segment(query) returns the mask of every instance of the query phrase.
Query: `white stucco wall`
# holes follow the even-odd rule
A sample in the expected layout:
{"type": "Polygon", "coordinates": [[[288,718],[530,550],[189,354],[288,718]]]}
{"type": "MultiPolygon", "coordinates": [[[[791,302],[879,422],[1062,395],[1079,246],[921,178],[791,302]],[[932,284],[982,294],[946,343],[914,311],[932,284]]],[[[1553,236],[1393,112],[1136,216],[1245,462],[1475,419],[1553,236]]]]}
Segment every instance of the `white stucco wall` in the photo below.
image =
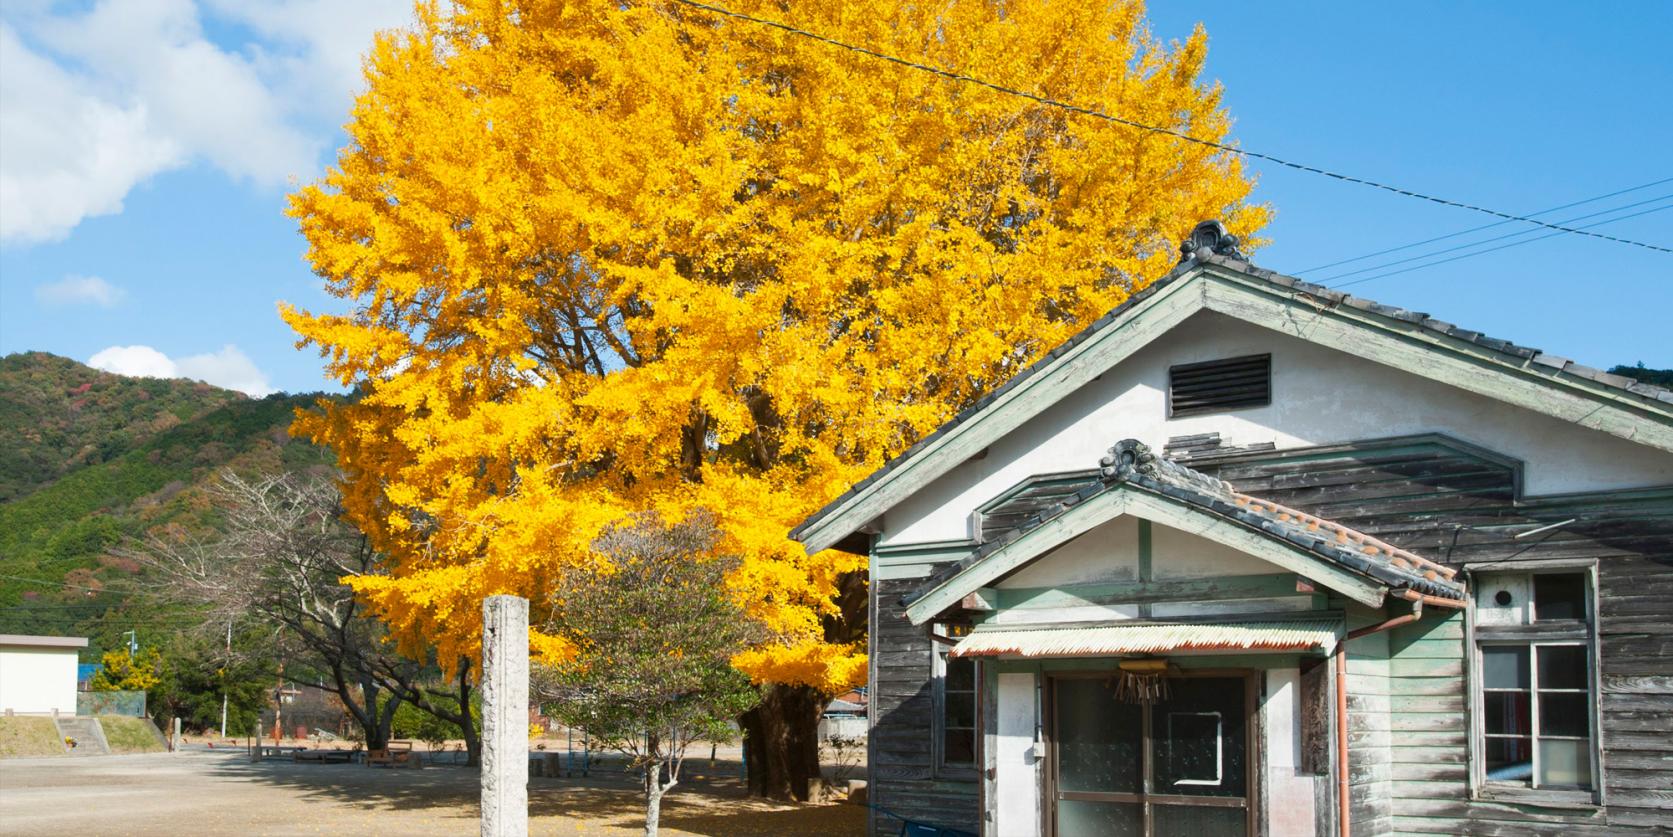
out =
{"type": "Polygon", "coordinates": [[[1276,668],[1265,671],[1266,693],[1260,708],[1264,779],[1264,813],[1270,834],[1303,837],[1315,834],[1315,778],[1301,773],[1300,695],[1300,676],[1297,668],[1276,668]]]}
{"type": "Polygon", "coordinates": [[[1531,495],[1673,484],[1673,455],[1323,347],[1212,312],[1200,312],[992,446],[985,457],[962,464],[883,514],[883,545],[969,538],[971,511],[1030,475],[1091,468],[1110,445],[1123,438],[1134,437],[1160,450],[1169,437],[1217,431],[1228,446],[1272,441],[1281,449],[1439,432],[1525,462],[1524,490],[1531,495]],[[1172,365],[1259,353],[1273,354],[1273,402],[1268,407],[1173,419],[1166,417],[1167,368],[1172,365]]]}
{"type": "Polygon", "coordinates": [[[994,834],[998,837],[1031,837],[1038,834],[1041,820],[1040,798],[1039,754],[1035,752],[1036,710],[1036,676],[1032,673],[1000,673],[997,677],[997,710],[994,765],[996,769],[994,834]]]}
{"type": "Polygon", "coordinates": [[[75,648],[17,647],[0,646],[0,712],[10,710],[16,713],[50,713],[55,709],[61,714],[72,715],[76,714],[76,690],[78,655],[75,648]]]}

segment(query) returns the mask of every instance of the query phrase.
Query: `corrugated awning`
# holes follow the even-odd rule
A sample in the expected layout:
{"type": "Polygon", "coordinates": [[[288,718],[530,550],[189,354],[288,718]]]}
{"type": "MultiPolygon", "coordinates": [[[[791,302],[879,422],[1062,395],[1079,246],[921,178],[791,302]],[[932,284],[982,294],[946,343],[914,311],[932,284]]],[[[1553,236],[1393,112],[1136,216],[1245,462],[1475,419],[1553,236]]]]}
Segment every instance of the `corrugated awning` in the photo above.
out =
{"type": "Polygon", "coordinates": [[[961,657],[1015,656],[1029,658],[1099,656],[1217,651],[1328,653],[1333,650],[1340,636],[1340,620],[1331,617],[1207,623],[1186,623],[1022,625],[979,625],[959,641],[950,654],[961,657]]]}

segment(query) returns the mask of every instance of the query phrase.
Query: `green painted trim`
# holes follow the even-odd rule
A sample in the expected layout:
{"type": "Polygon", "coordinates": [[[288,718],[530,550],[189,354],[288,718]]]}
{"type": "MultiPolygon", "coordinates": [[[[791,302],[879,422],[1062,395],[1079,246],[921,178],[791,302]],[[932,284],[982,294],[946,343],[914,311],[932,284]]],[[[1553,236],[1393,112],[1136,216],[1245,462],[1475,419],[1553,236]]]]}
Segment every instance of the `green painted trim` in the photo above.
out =
{"type": "Polygon", "coordinates": [[[905,614],[914,625],[924,624],[974,590],[989,585],[1058,546],[1126,513],[1170,526],[1241,551],[1324,585],[1368,607],[1381,607],[1388,588],[1321,559],[1287,542],[1213,515],[1173,499],[1138,488],[1124,481],[1038,526],[948,578],[908,607],[905,614]]]}
{"type": "Polygon", "coordinates": [[[1296,592],[1296,575],[1291,572],[1248,576],[1225,576],[1212,578],[1073,585],[1047,588],[1002,588],[998,590],[998,606],[1002,609],[1034,609],[1094,605],[1192,601],[1215,601],[1304,595],[1296,592]]]}
{"type": "Polygon", "coordinates": [[[873,548],[871,556],[879,558],[904,556],[947,555],[967,555],[977,544],[968,540],[947,540],[922,542],[894,545],[880,545],[873,548]]]}
{"type": "MultiPolygon", "coordinates": [[[[1137,549],[1138,571],[1139,581],[1147,583],[1153,581],[1154,577],[1153,565],[1153,549],[1152,526],[1151,520],[1141,519],[1137,523],[1137,549]]],[[[1148,619],[1152,614],[1150,603],[1141,603],[1139,609],[1139,617],[1148,619]]]]}

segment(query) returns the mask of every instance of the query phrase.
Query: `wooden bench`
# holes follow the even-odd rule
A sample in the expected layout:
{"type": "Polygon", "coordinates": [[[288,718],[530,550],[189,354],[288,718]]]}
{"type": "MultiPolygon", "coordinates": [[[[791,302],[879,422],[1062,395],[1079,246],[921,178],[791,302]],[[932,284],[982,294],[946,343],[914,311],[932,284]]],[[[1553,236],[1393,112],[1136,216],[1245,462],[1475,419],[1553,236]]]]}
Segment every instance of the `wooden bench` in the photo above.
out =
{"type": "Polygon", "coordinates": [[[309,749],[299,749],[293,753],[293,759],[298,762],[339,763],[352,763],[360,753],[360,746],[349,750],[333,748],[309,749]]]}

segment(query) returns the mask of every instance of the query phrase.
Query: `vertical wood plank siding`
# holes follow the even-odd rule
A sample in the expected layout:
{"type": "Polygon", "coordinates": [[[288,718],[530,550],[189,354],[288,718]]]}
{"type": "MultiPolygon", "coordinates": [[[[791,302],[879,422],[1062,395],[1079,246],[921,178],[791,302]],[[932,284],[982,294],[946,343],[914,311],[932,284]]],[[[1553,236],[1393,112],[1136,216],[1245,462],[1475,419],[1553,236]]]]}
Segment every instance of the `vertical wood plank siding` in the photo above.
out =
{"type": "MultiPolygon", "coordinates": [[[[1401,439],[1313,449],[1193,457],[1192,467],[1228,480],[1240,491],[1329,519],[1453,566],[1485,566],[1503,560],[1597,559],[1599,566],[1602,740],[1608,805],[1592,812],[1471,800],[1463,616],[1430,613],[1420,623],[1355,641],[1349,651],[1352,810],[1356,834],[1566,835],[1664,833],[1673,828],[1673,491],[1615,492],[1517,500],[1517,470],[1504,458],[1448,441],[1401,439]],[[1531,539],[1515,540],[1513,534],[1573,517],[1581,520],[1531,539]]],[[[872,804],[918,820],[975,831],[979,821],[977,782],[936,779],[931,762],[930,639],[907,623],[897,600],[921,579],[875,581],[873,590],[871,780],[872,804]]],[[[901,824],[873,813],[873,834],[895,835],[901,824]]],[[[1350,611],[1352,628],[1373,621],[1369,611],[1350,611]]]]}

